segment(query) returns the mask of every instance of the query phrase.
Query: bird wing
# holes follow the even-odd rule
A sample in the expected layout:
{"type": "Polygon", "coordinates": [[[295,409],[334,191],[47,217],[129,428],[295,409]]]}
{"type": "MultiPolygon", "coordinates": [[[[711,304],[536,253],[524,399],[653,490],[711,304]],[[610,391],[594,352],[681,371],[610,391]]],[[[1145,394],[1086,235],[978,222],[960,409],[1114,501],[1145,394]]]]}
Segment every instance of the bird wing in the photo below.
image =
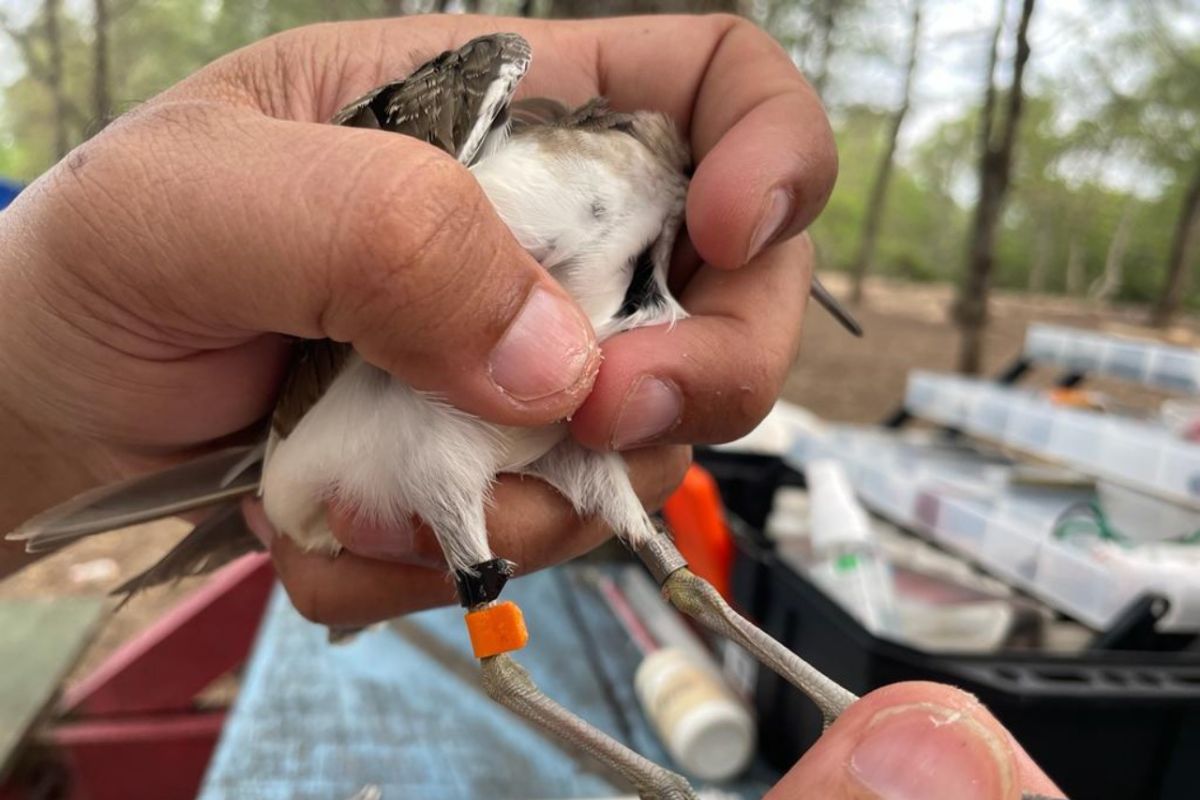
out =
{"type": "Polygon", "coordinates": [[[513,123],[514,133],[519,133],[530,128],[544,126],[567,128],[580,128],[594,130],[617,129],[629,133],[634,115],[613,111],[605,97],[596,97],[575,108],[571,108],[551,98],[535,97],[511,102],[510,113],[513,123]]]}
{"type": "Polygon", "coordinates": [[[271,435],[281,437],[287,437],[306,413],[324,394],[340,373],[353,353],[352,347],[348,344],[326,339],[298,341],[293,347],[292,363],[284,379],[271,422],[271,435]]]}
{"type": "Polygon", "coordinates": [[[155,564],[112,590],[113,595],[124,595],[121,606],[139,592],[155,586],[209,573],[235,560],[248,552],[265,550],[263,544],[249,531],[242,517],[240,503],[228,503],[216,510],[197,525],[155,564]]]}
{"type": "Polygon", "coordinates": [[[468,165],[473,162],[488,134],[508,122],[508,109],[517,85],[526,72],[532,58],[529,43],[516,33],[497,33],[473,39],[459,49],[445,52],[424,64],[406,78],[377,88],[345,107],[333,117],[333,124],[372,128],[408,135],[434,145],[468,165]]]}

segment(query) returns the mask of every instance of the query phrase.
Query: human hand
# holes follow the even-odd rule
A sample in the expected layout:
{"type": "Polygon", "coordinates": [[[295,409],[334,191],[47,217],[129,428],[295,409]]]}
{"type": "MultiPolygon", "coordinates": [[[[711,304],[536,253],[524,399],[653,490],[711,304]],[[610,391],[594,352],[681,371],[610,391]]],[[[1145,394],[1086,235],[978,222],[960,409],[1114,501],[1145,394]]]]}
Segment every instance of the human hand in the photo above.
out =
{"type": "Polygon", "coordinates": [[[890,685],[863,697],[836,721],[763,800],[952,800],[1011,800],[1062,797],[1062,793],[996,719],[974,697],[946,685],[913,682],[890,685]]]}
{"type": "MultiPolygon", "coordinates": [[[[813,219],[831,188],[836,166],[828,127],[817,101],[780,48],[746,22],[723,17],[555,23],[453,16],[305,27],[225,57],[119,120],[28,189],[0,222],[0,376],[0,403],[41,439],[86,441],[97,480],[172,458],[240,432],[267,414],[286,361],[287,335],[349,340],[366,359],[484,418],[507,424],[539,424],[571,415],[574,435],[596,448],[722,440],[747,431],[770,408],[795,353],[811,260],[807,242],[796,238],[746,261],[759,244],[788,238],[813,219]],[[350,98],[481,32],[514,29],[529,38],[536,58],[521,93],[578,102],[602,92],[619,108],[658,108],[670,112],[689,136],[699,162],[688,201],[688,224],[698,257],[680,259],[678,295],[694,316],[668,331],[640,329],[605,343],[603,369],[586,322],[558,286],[515,244],[466,170],[435,149],[404,137],[319,124],[350,98]],[[534,318],[520,315],[536,287],[551,299],[534,318]]],[[[272,547],[288,588],[311,617],[349,625],[399,612],[396,586],[443,578],[430,569],[417,579],[408,565],[366,564],[388,604],[338,598],[371,595],[364,581],[342,584],[339,577],[359,560],[304,556],[278,537],[272,547]]],[[[605,532],[573,520],[563,501],[533,481],[505,480],[488,521],[500,553],[534,565],[593,546],[605,532]],[[514,512],[540,508],[539,526],[514,512]]],[[[687,450],[661,447],[630,456],[642,499],[654,502],[680,479],[687,450]]],[[[40,474],[39,492],[12,493],[7,524],[67,493],[40,474]]],[[[370,533],[334,525],[349,548],[381,556],[370,533]]],[[[78,459],[83,448],[74,444],[62,460],[78,459]]]]}

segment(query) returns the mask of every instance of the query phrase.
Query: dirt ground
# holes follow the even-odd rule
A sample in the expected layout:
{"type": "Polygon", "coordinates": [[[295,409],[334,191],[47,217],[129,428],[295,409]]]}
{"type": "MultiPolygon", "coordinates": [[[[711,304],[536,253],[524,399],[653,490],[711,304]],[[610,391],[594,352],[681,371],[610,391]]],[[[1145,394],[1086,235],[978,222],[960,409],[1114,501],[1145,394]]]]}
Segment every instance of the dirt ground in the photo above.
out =
{"type": "MultiPolygon", "coordinates": [[[[830,420],[867,423],[877,421],[896,408],[904,393],[907,374],[914,369],[953,371],[958,351],[958,336],[948,316],[954,289],[946,285],[911,284],[878,280],[868,284],[866,304],[855,311],[866,331],[863,340],[850,337],[820,308],[811,303],[806,319],[801,353],[785,385],[783,396],[830,420]]],[[[1020,353],[1029,323],[1045,322],[1163,341],[1200,348],[1200,319],[1190,316],[1165,333],[1144,327],[1145,309],[1103,307],[1059,297],[1009,293],[995,294],[985,345],[984,374],[996,374],[1020,353]]],[[[1114,380],[1094,379],[1086,385],[1105,392],[1121,403],[1143,406],[1162,396],[1114,380]]],[[[847,293],[848,283],[841,274],[831,274],[821,280],[839,297],[847,293]]],[[[1031,374],[1032,384],[1044,383],[1051,375],[1031,374]]]]}
{"type": "MultiPolygon", "coordinates": [[[[876,422],[896,407],[903,395],[906,376],[911,369],[952,370],[958,341],[947,312],[952,295],[952,287],[875,281],[868,286],[868,302],[857,312],[867,332],[865,339],[853,339],[814,305],[807,317],[802,352],[784,388],[784,397],[833,421],[876,422]]],[[[95,538],[54,557],[46,558],[0,584],[0,598],[102,593],[152,563],[187,530],[183,523],[172,521],[147,525],[116,535],[95,538]]],[[[1002,294],[996,298],[987,339],[986,371],[994,373],[1020,352],[1026,326],[1034,320],[1170,340],[1187,346],[1200,346],[1200,318],[1189,318],[1164,335],[1140,327],[1144,310],[1102,308],[1054,297],[1002,294]]],[[[116,614],[109,617],[73,676],[85,674],[121,643],[145,627],[198,584],[193,581],[144,593],[116,614]]],[[[1112,382],[1092,383],[1124,402],[1152,402],[1153,396],[1112,382]]],[[[838,295],[847,287],[840,275],[828,275],[825,282],[838,295]]]]}

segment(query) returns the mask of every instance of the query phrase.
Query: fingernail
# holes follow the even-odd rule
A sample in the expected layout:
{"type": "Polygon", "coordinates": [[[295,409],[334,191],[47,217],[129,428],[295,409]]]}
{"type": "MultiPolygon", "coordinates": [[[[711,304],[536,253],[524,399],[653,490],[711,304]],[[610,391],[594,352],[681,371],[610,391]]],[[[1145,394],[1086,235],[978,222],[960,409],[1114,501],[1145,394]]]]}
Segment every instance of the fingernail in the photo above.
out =
{"type": "Polygon", "coordinates": [[[585,320],[566,300],[539,287],[533,290],[517,317],[490,355],[489,372],[493,383],[502,391],[521,401],[530,401],[548,397],[574,387],[586,377],[595,355],[593,341],[585,320]]]}
{"type": "Polygon", "coordinates": [[[771,191],[764,202],[762,213],[758,224],[751,238],[751,242],[745,261],[749,261],[757,255],[780,234],[786,223],[790,220],[792,213],[792,194],[788,189],[778,188],[771,191]]]}
{"type": "Polygon", "coordinates": [[[642,376],[629,390],[622,404],[611,440],[612,448],[619,450],[647,441],[671,429],[679,421],[682,407],[682,399],[677,388],[672,383],[649,376],[642,376]]]}
{"type": "Polygon", "coordinates": [[[919,704],[892,708],[879,713],[871,722],[865,735],[853,750],[849,762],[849,771],[855,780],[883,800],[947,800],[1008,798],[1012,782],[1011,757],[1001,741],[969,714],[932,704],[919,704]]]}

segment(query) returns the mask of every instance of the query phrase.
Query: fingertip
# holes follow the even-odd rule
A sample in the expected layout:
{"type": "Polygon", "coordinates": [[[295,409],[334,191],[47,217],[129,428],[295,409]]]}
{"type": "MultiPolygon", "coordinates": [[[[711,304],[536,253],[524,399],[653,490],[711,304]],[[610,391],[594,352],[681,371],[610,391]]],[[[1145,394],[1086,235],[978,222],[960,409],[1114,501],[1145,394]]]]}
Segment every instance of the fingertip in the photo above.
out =
{"type": "Polygon", "coordinates": [[[828,123],[814,100],[810,120],[798,133],[792,125],[776,123],[781,111],[794,115],[801,112],[794,108],[774,108],[768,102],[728,132],[699,165],[691,183],[687,204],[688,232],[704,261],[723,270],[741,267],[763,251],[804,231],[823,209],[833,189],[838,171],[836,146],[828,123]]]}
{"type": "Polygon", "coordinates": [[[953,687],[927,682],[910,682],[886,686],[863,697],[842,715],[768,795],[768,800],[805,796],[839,798],[895,797],[948,798],[972,797],[981,800],[1015,800],[1024,792],[1059,792],[1015,744],[1010,735],[974,696],[953,687]]]}
{"type": "Polygon", "coordinates": [[[540,405],[548,405],[557,416],[564,416],[574,409],[591,388],[599,368],[600,354],[590,322],[576,304],[557,287],[535,285],[522,306],[489,355],[487,366],[487,375],[492,387],[504,397],[518,404],[535,409],[540,405]]]}
{"type": "MultiPolygon", "coordinates": [[[[631,416],[638,413],[638,403],[629,404],[630,396],[639,385],[668,387],[662,394],[679,402],[679,410],[665,415],[677,418],[682,414],[683,397],[674,381],[667,382],[650,374],[646,356],[647,346],[642,342],[653,329],[647,328],[622,334],[607,341],[603,346],[604,360],[589,394],[568,421],[571,435],[585,447],[603,451],[618,449],[615,442],[616,424],[624,409],[632,422],[644,426],[645,420],[631,416]]],[[[647,438],[644,429],[639,439],[647,438]]]]}

